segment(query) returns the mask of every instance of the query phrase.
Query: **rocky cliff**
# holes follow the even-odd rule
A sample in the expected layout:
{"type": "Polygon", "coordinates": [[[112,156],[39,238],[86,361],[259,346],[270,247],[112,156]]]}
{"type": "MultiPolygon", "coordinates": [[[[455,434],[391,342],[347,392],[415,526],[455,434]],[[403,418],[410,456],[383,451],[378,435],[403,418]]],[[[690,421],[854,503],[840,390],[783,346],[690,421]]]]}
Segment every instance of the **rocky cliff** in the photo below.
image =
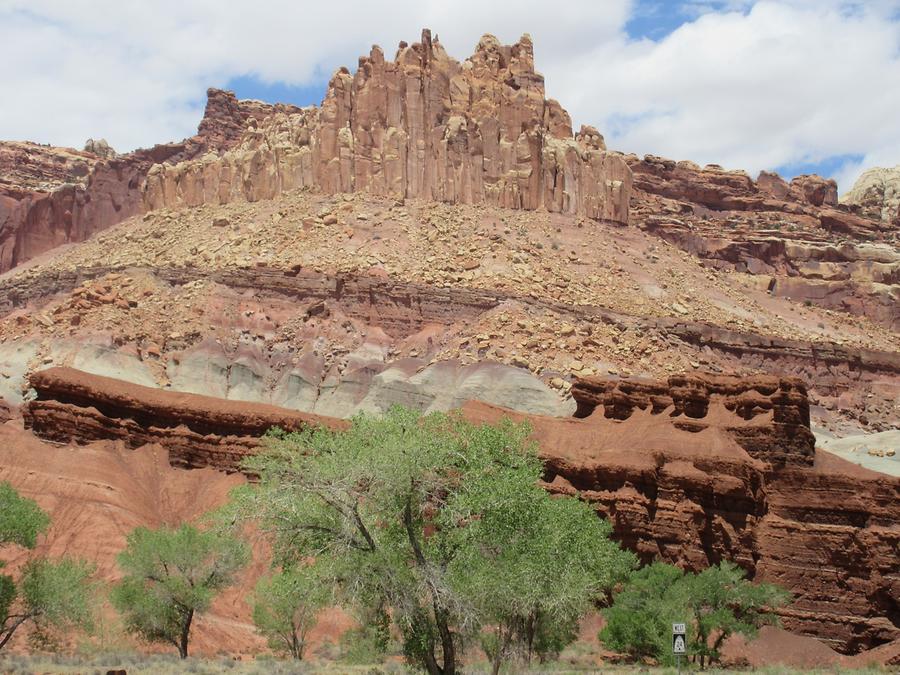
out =
{"type": "Polygon", "coordinates": [[[864,172],[848,192],[841,197],[841,203],[845,204],[869,218],[891,225],[895,228],[900,228],[900,165],[892,168],[873,168],[864,172]]]}
{"type": "Polygon", "coordinates": [[[728,171],[716,166],[700,167],[691,162],[677,162],[653,156],[627,158],[635,178],[630,221],[701,259],[708,266],[752,275],[770,294],[871,319],[894,330],[900,325],[900,254],[897,249],[898,227],[872,211],[838,202],[835,182],[816,176],[800,176],[788,183],[775,174],[763,172],[755,182],[743,171],[728,171]]]}
{"type": "MultiPolygon", "coordinates": [[[[107,152],[98,141],[87,145],[101,154],[20,143],[0,143],[0,273],[62,244],[82,241],[92,235],[144,210],[143,189],[148,171],[157,164],[180,161],[208,153],[224,152],[239,141],[248,119],[269,115],[276,107],[253,101],[237,101],[232,93],[211,89],[198,134],[181,142],[164,144],[122,155],[107,152]]],[[[297,110],[281,106],[285,110],[297,110]]]]}
{"type": "MultiPolygon", "coordinates": [[[[466,403],[462,412],[473,421],[494,421],[505,415],[530,420],[546,464],[545,484],[554,492],[579,495],[612,521],[617,537],[646,562],[659,558],[696,570],[725,559],[738,561],[753,577],[776,582],[791,590],[796,600],[782,615],[788,629],[814,635],[850,654],[900,638],[900,571],[895,554],[900,543],[900,480],[870,472],[813,449],[805,387],[794,379],[772,377],[741,378],[694,375],[673,377],[667,382],[585,378],[572,387],[580,408],[574,418],[529,417],[482,403],[466,403]]],[[[24,405],[25,423],[38,435],[58,442],[121,439],[131,447],[157,442],[168,449],[176,465],[192,467],[211,466],[233,472],[239,459],[258,447],[258,437],[268,426],[339,425],[343,422],[273,407],[156,390],[56,367],[31,377],[38,398],[24,405]]]]}
{"type": "MultiPolygon", "coordinates": [[[[854,653],[900,639],[900,569],[896,553],[900,544],[900,479],[861,469],[820,450],[813,453],[810,431],[802,421],[806,398],[801,384],[778,378],[743,379],[695,376],[671,378],[669,382],[635,382],[596,379],[577,382],[573,389],[582,419],[529,418],[546,464],[545,480],[549,490],[584,498],[612,522],[616,536],[646,563],[659,558],[695,571],[725,559],[737,562],[754,578],[776,583],[792,591],[793,603],[781,613],[786,629],[815,636],[843,653],[854,653]]],[[[492,420],[514,413],[473,402],[464,408],[469,419],[492,420]]]]}
{"type": "Polygon", "coordinates": [[[30,379],[38,397],[23,408],[25,424],[38,435],[51,441],[84,443],[99,439],[123,441],[127,447],[136,448],[156,442],[167,448],[172,464],[184,468],[212,467],[229,472],[237,472],[241,459],[259,448],[259,439],[269,428],[278,427],[290,431],[309,426],[343,427],[345,422],[256,403],[232,401],[193,394],[165,391],[59,367],[39,372],[30,379]]]}
{"type": "Polygon", "coordinates": [[[418,44],[401,43],[393,62],[376,45],[353,74],[343,67],[332,77],[322,106],[251,122],[237,148],[223,157],[205,157],[195,161],[154,167],[147,180],[146,203],[148,208],[271,198],[287,190],[303,187],[318,188],[328,193],[362,191],[375,195],[532,210],[537,209],[626,223],[632,173],[619,155],[606,152],[602,136],[593,128],[584,127],[574,136],[569,116],[556,101],[545,99],[543,76],[535,72],[531,39],[527,35],[512,46],[501,45],[494,36],[484,35],[472,56],[461,64],[449,56],[427,29],[418,44]]]}

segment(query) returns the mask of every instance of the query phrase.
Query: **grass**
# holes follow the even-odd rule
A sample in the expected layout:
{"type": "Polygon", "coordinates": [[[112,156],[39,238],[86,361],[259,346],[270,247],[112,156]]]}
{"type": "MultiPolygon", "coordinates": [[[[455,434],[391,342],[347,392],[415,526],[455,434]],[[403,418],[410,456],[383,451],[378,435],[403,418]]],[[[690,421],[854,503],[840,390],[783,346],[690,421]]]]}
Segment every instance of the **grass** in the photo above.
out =
{"type": "MultiPolygon", "coordinates": [[[[353,665],[337,662],[294,662],[266,656],[238,659],[229,657],[209,658],[192,658],[182,661],[176,655],[164,654],[145,655],[133,652],[88,656],[34,655],[0,655],[0,673],[11,675],[53,674],[68,675],[105,675],[109,670],[124,669],[130,675],[172,675],[186,673],[201,675],[227,673],[238,675],[286,675],[290,674],[317,675],[410,675],[419,671],[399,663],[353,665]]],[[[575,666],[559,661],[525,671],[514,666],[505,668],[502,672],[506,674],[551,673],[558,675],[591,673],[618,674],[641,672],[650,675],[676,675],[676,668],[656,668],[622,665],[605,665],[601,667],[575,666]]],[[[752,670],[730,670],[710,669],[704,672],[710,675],[722,674],[753,673],[760,675],[835,675],[853,672],[862,675],[883,675],[888,669],[871,668],[852,671],[836,668],[802,670],[776,666],[752,670]]],[[[471,664],[463,669],[467,675],[479,675],[490,672],[489,664],[483,662],[471,664]]]]}

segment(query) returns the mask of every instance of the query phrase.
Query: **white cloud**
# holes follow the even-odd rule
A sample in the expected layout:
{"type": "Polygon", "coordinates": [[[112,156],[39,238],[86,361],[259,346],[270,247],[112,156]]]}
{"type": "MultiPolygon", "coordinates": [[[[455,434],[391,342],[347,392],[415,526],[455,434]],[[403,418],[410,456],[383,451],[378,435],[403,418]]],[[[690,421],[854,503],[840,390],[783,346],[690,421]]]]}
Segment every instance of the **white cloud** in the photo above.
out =
{"type": "MultiPolygon", "coordinates": [[[[786,164],[819,161],[833,155],[864,154],[867,161],[900,162],[900,138],[900,118],[895,114],[900,104],[900,59],[900,24],[886,19],[899,3],[853,3],[792,1],[758,1],[749,12],[708,12],[656,43],[648,41],[601,45],[568,73],[559,73],[564,88],[577,91],[577,83],[593,71],[592,83],[568,105],[576,118],[598,120],[611,145],[620,149],[716,163],[753,172],[786,164]]],[[[845,172],[840,177],[846,182],[852,174],[845,172]]]]}
{"type": "MultiPolygon", "coordinates": [[[[631,0],[520,1],[513,6],[481,0],[400,0],[389,5],[361,0],[328,3],[291,0],[259,0],[254,3],[224,3],[217,0],[160,0],[150,3],[115,0],[0,0],[0,85],[7,98],[0,108],[0,138],[24,138],[78,147],[88,136],[104,136],[120,150],[191,135],[199,121],[206,87],[246,73],[291,84],[321,83],[338,65],[354,66],[357,56],[378,42],[390,56],[399,40],[416,41],[422,26],[432,27],[453,56],[466,57],[483,32],[492,32],[508,43],[529,31],[535,39],[537,65],[547,77],[548,92],[572,112],[576,122],[593,124],[605,132],[611,147],[756,170],[843,154],[864,154],[863,165],[900,163],[900,60],[899,2],[895,0],[689,0],[683,8],[691,20],[660,41],[628,39],[624,27],[637,5],[631,0]]],[[[838,173],[842,181],[850,180],[860,167],[846,166],[838,173]]]]}
{"type": "Polygon", "coordinates": [[[354,66],[360,53],[367,53],[373,43],[381,44],[390,57],[400,40],[417,41],[423,26],[433,27],[452,54],[469,55],[482,32],[495,32],[502,40],[513,41],[529,30],[540,42],[545,64],[559,62],[590,47],[594,40],[613,39],[627,17],[631,0],[581,1],[563,11],[543,1],[520,2],[514,10],[480,0],[403,0],[386,5],[366,0],[343,2],[263,0],[253,3],[226,3],[215,0],[158,0],[152,3],[115,0],[0,0],[0,63],[0,84],[8,99],[0,109],[0,138],[29,139],[63,145],[79,145],[89,136],[104,136],[120,151],[190,135],[198,123],[207,86],[222,86],[233,76],[252,74],[265,80],[299,84],[323,81],[340,65],[354,66]]]}

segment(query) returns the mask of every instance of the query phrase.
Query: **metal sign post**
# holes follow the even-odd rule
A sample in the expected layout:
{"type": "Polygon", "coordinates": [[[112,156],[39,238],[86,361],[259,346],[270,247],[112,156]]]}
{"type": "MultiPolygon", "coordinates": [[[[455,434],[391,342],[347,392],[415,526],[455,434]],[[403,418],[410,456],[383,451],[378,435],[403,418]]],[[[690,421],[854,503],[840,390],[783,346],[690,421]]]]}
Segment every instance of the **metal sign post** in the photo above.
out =
{"type": "Polygon", "coordinates": [[[672,623],[673,645],[673,653],[675,656],[679,675],[681,675],[681,659],[682,655],[686,654],[686,625],[683,623],[672,623]]]}

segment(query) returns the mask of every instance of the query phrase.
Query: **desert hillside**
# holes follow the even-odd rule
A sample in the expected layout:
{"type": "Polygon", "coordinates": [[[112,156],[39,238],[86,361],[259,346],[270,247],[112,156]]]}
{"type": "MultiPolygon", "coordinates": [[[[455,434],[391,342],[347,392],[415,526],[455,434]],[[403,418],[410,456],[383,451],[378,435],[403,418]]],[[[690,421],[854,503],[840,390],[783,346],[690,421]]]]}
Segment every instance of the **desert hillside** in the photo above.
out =
{"type": "MultiPolygon", "coordinates": [[[[470,420],[528,419],[546,467],[545,488],[585,500],[613,523],[615,538],[646,563],[659,558],[693,571],[733,559],[755,579],[777,582],[794,592],[795,602],[781,613],[786,634],[766,632],[760,640],[818,639],[830,665],[867,655],[896,666],[900,629],[900,238],[894,173],[870,172],[840,201],[835,182],[812,174],[791,179],[614,151],[593,126],[574,130],[566,109],[547,96],[528,35],[509,46],[485,34],[470,57],[458,62],[427,29],[418,43],[402,43],[391,61],[377,45],[352,71],[337,69],[321,105],[306,107],[243,100],[212,88],[196,136],[121,155],[97,141],[82,150],[0,141],[0,475],[49,511],[55,528],[44,545],[54,552],[76,552],[97,561],[105,581],[117,578],[113,560],[131,527],[195,520],[245,479],[236,471],[269,426],[343,425],[356,411],[382,412],[395,403],[425,411],[460,409],[470,420]]],[[[245,595],[265,564],[261,556],[197,627],[201,652],[256,653],[264,643],[252,632],[245,595]]],[[[347,617],[331,612],[321,620],[317,641],[347,628],[347,617]]],[[[757,659],[764,646],[735,645],[757,659]]]]}

